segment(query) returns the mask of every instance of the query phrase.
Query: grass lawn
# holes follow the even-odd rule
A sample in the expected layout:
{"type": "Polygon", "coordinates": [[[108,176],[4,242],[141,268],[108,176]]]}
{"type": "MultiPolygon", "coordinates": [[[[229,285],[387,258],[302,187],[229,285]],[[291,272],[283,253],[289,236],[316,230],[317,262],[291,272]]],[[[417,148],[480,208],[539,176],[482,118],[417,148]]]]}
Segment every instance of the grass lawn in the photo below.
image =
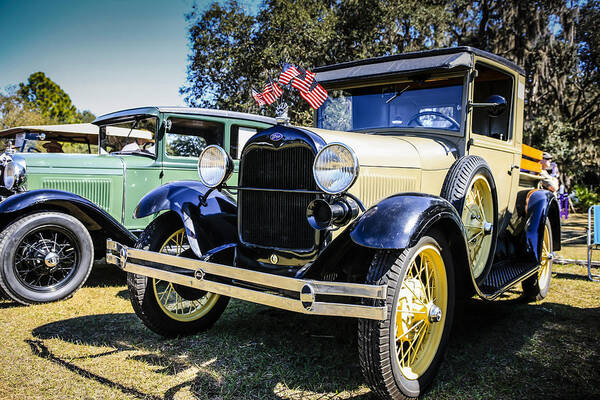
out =
{"type": "MultiPolygon", "coordinates": [[[[132,312],[121,272],[109,266],[97,266],[85,287],[67,301],[27,307],[0,300],[0,399],[77,398],[104,399],[366,399],[371,397],[360,372],[352,320],[305,316],[233,300],[224,315],[209,332],[177,340],[165,340],[146,329],[132,312]]],[[[555,265],[551,290],[546,300],[535,305],[520,302],[517,290],[494,302],[471,299],[460,307],[448,353],[433,387],[424,399],[519,399],[524,398],[569,399],[600,398],[600,283],[588,282],[584,266],[555,265]]]]}

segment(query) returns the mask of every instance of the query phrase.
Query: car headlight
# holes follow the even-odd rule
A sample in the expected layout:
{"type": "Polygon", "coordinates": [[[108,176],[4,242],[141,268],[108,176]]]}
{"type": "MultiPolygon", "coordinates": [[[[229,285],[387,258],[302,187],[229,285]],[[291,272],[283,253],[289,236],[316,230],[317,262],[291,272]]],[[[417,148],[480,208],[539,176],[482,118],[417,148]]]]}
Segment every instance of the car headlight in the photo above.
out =
{"type": "Polygon", "coordinates": [[[12,189],[16,181],[15,170],[15,166],[13,162],[9,162],[4,166],[3,175],[3,183],[4,187],[8,189],[12,189]]]}
{"type": "Polygon", "coordinates": [[[14,156],[3,161],[4,168],[2,172],[3,184],[4,187],[10,190],[17,190],[20,186],[24,184],[25,180],[26,170],[26,161],[22,158],[15,154],[14,156]]]}
{"type": "Polygon", "coordinates": [[[316,183],[320,189],[329,194],[337,194],[348,190],[354,183],[358,175],[359,169],[359,165],[358,160],[354,152],[347,146],[341,143],[331,143],[322,148],[316,156],[313,166],[313,172],[316,183]]]}
{"type": "Polygon", "coordinates": [[[218,186],[228,179],[233,171],[233,162],[230,156],[220,147],[216,145],[210,145],[203,150],[199,157],[198,164],[198,172],[200,180],[206,186],[213,188],[218,186]]]}

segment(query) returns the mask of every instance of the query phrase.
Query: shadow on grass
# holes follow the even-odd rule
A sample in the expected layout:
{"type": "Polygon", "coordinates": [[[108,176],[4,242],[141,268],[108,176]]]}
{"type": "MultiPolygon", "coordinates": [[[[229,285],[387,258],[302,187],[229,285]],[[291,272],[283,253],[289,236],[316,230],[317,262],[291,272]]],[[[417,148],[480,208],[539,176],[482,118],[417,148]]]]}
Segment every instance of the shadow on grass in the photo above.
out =
{"type": "Polygon", "coordinates": [[[586,275],[569,273],[565,272],[554,272],[553,270],[553,279],[561,279],[574,280],[578,280],[589,281],[587,274],[586,275]]]}
{"type": "MultiPolygon", "coordinates": [[[[116,350],[89,356],[101,359],[105,355],[136,349],[136,354],[123,356],[153,368],[151,373],[174,375],[194,365],[203,366],[194,378],[165,390],[164,399],[172,398],[184,387],[200,398],[286,398],[285,388],[294,388],[292,398],[302,398],[303,394],[352,392],[360,388],[364,381],[359,368],[354,329],[356,321],[334,318],[305,316],[232,300],[227,311],[210,331],[195,336],[171,340],[161,339],[143,327],[134,314],[93,315],[75,318],[40,326],[33,331],[34,338],[41,342],[53,338],[94,348],[108,346],[116,350]]],[[[462,398],[557,398],[566,399],[593,398],[598,395],[597,383],[600,378],[600,349],[597,345],[600,328],[600,308],[584,309],[554,303],[524,304],[519,300],[509,299],[492,302],[470,300],[460,305],[447,356],[431,391],[423,398],[447,399],[462,398]]],[[[74,372],[136,396],[137,389],[121,386],[119,382],[98,380],[91,371],[80,370],[74,372]]],[[[368,394],[354,398],[371,398],[368,394]]],[[[124,359],[109,362],[122,363],[124,359]]]]}
{"type": "Polygon", "coordinates": [[[122,286],[126,284],[126,273],[115,266],[96,262],[93,266],[92,270],[84,286],[91,287],[122,286]]]}
{"type": "MultiPolygon", "coordinates": [[[[117,352],[136,352],[113,358],[109,362],[123,363],[125,358],[147,365],[149,373],[175,375],[194,366],[203,366],[194,378],[164,391],[164,399],[172,398],[184,388],[200,398],[222,397],[227,398],[282,398],[287,388],[293,388],[293,398],[302,398],[297,392],[325,393],[361,390],[363,380],[358,362],[354,328],[356,321],[322,317],[310,317],[231,300],[228,310],[210,331],[195,336],[171,340],[165,340],[147,330],[134,314],[111,314],[83,316],[40,326],[32,332],[36,343],[28,343],[38,349],[49,338],[91,347],[85,351],[93,354],[87,358],[99,358],[98,363],[106,355],[113,355],[117,352]],[[94,352],[94,348],[109,346],[116,350],[106,352],[94,352]]],[[[82,376],[107,385],[137,397],[140,389],[122,386],[119,382],[103,377],[101,381],[94,372],[76,366],[76,358],[63,359],[46,348],[46,353],[34,350],[34,354],[63,366],[82,376]]],[[[348,396],[357,399],[371,396],[348,396]]]]}
{"type": "Polygon", "coordinates": [[[7,297],[3,294],[0,294],[0,309],[6,309],[18,307],[24,306],[20,304],[13,301],[7,297]]]}
{"type": "MultiPolygon", "coordinates": [[[[126,273],[123,271],[112,265],[96,263],[93,266],[88,278],[84,285],[86,287],[102,287],[121,286],[126,285],[126,273]]],[[[4,309],[16,307],[28,307],[16,302],[15,302],[3,293],[0,291],[0,309],[4,309]]],[[[128,300],[129,298],[126,290],[117,293],[117,296],[128,300]]]]}
{"type": "Polygon", "coordinates": [[[471,300],[463,304],[456,319],[448,352],[435,385],[429,396],[436,399],[467,398],[526,398],[569,399],[598,398],[599,393],[597,383],[600,378],[600,349],[597,345],[597,339],[600,332],[600,308],[579,308],[556,303],[526,304],[520,298],[490,302],[479,300],[471,300]]]}

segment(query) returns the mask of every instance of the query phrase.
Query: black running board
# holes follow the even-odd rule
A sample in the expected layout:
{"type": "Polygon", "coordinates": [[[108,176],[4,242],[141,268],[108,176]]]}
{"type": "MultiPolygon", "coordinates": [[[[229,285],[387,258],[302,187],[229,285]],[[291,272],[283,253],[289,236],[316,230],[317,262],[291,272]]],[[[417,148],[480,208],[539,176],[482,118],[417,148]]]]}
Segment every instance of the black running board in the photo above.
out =
{"type": "Polygon", "coordinates": [[[503,260],[492,265],[490,273],[483,282],[479,285],[479,289],[486,299],[492,300],[500,295],[511,287],[538,272],[539,264],[514,260],[503,260]]]}

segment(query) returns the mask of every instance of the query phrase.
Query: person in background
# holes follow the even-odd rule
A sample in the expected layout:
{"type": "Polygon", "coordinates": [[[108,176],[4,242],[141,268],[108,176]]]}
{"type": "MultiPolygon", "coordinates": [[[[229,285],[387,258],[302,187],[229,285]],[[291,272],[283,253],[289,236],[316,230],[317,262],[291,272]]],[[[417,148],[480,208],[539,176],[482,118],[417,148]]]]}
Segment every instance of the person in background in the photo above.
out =
{"type": "Polygon", "coordinates": [[[556,193],[559,188],[559,180],[558,178],[559,174],[557,164],[552,162],[552,155],[544,151],[543,155],[543,159],[540,161],[542,168],[540,175],[541,175],[542,179],[540,183],[541,187],[554,193],[556,193]]]}
{"type": "Polygon", "coordinates": [[[556,162],[554,162],[551,154],[544,151],[543,155],[544,159],[547,159],[548,165],[549,166],[547,170],[551,176],[557,179],[560,179],[560,175],[558,167],[556,162]]]}
{"type": "Polygon", "coordinates": [[[64,153],[64,151],[61,144],[54,140],[53,140],[41,145],[45,148],[48,153],[64,153]]]}
{"type": "Polygon", "coordinates": [[[125,152],[129,152],[142,151],[149,153],[154,154],[155,148],[153,141],[147,139],[141,138],[136,138],[135,141],[124,146],[121,151],[125,152]]]}

